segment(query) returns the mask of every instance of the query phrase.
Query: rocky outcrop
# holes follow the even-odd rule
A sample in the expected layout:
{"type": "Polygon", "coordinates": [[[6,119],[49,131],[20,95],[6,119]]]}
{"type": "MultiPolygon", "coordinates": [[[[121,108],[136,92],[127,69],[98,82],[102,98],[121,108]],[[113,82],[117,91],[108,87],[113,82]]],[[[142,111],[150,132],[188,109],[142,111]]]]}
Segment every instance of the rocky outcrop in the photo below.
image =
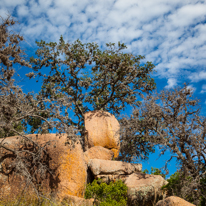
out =
{"type": "Polygon", "coordinates": [[[135,205],[139,204],[146,205],[151,205],[154,201],[162,196],[161,187],[169,183],[163,179],[160,175],[153,175],[145,174],[141,173],[142,168],[142,164],[134,164],[117,161],[112,161],[96,159],[92,159],[88,162],[88,166],[96,179],[99,178],[103,180],[103,182],[110,183],[108,182],[115,181],[121,179],[125,183],[128,188],[128,199],[129,205],[135,205]]]}
{"type": "Polygon", "coordinates": [[[84,156],[86,163],[88,163],[90,159],[97,159],[108,160],[112,160],[114,156],[114,155],[113,151],[110,150],[100,146],[96,146],[92,147],[85,152],[84,151],[84,156]]]}
{"type": "Polygon", "coordinates": [[[169,196],[171,197],[167,197],[166,199],[158,201],[156,205],[157,206],[195,206],[195,205],[188,202],[181,198],[174,196],[169,196]]]}
{"type": "Polygon", "coordinates": [[[85,138],[85,150],[95,146],[101,146],[108,149],[112,150],[114,153],[114,158],[118,157],[119,153],[120,146],[119,133],[120,126],[119,123],[115,117],[115,116],[107,112],[103,111],[91,111],[86,113],[84,117],[86,133],[85,138]]]}
{"type": "MultiPolygon", "coordinates": [[[[48,160],[47,165],[51,172],[52,170],[53,175],[48,175],[41,183],[42,188],[49,193],[51,192],[56,194],[60,201],[65,195],[72,195],[80,197],[83,197],[87,180],[87,166],[84,160],[84,155],[83,150],[81,144],[77,141],[74,148],[70,145],[65,143],[67,140],[67,136],[63,135],[60,139],[56,134],[51,134],[37,135],[34,134],[30,135],[26,135],[34,141],[44,146],[46,142],[50,142],[44,147],[48,154],[48,160]]],[[[19,175],[14,173],[6,174],[4,170],[4,172],[0,174],[0,185],[2,182],[2,186],[0,192],[0,197],[7,196],[7,195],[21,192],[25,185],[24,182],[26,181],[19,175]]],[[[3,142],[8,144],[10,148],[18,147],[17,145],[21,144],[22,138],[17,139],[17,137],[9,137],[3,142]]],[[[2,168],[6,168],[4,164],[12,164],[12,158],[2,158],[0,163],[2,168]]],[[[10,155],[7,151],[1,148],[0,156],[5,157],[5,155],[10,155]]]]}
{"type": "MultiPolygon", "coordinates": [[[[59,202],[64,201],[70,204],[78,205],[93,205],[93,200],[83,200],[86,184],[92,182],[94,178],[100,178],[107,183],[120,179],[128,186],[128,205],[152,205],[162,194],[160,188],[168,182],[158,175],[150,175],[141,173],[142,168],[142,164],[135,164],[118,161],[112,161],[113,157],[118,157],[119,153],[120,143],[118,131],[119,131],[119,124],[115,117],[107,112],[101,111],[95,111],[85,113],[85,122],[86,134],[85,138],[86,148],[85,153],[79,141],[77,141],[73,147],[71,143],[67,141],[66,133],[60,137],[54,134],[35,135],[37,134],[28,135],[33,141],[43,146],[48,155],[45,163],[52,173],[53,174],[48,173],[44,178],[43,176],[39,183],[45,192],[55,194],[59,202]]],[[[1,147],[0,150],[0,199],[6,197],[10,196],[14,197],[22,191],[26,184],[25,179],[11,169],[12,165],[15,160],[15,155],[1,147]]],[[[12,137],[8,137],[4,141],[10,149],[20,148],[24,149],[22,146],[24,140],[22,138],[12,137]]],[[[33,188],[27,188],[29,192],[33,188]]]]}
{"type": "Polygon", "coordinates": [[[98,178],[102,179],[103,182],[110,183],[111,181],[115,181],[120,179],[124,181],[126,177],[130,174],[138,172],[140,172],[142,168],[142,165],[140,164],[134,164],[117,161],[113,161],[96,159],[91,159],[88,163],[88,167],[92,174],[90,174],[90,181],[89,181],[90,183],[92,179],[91,177],[98,179],[98,178]]]}
{"type": "Polygon", "coordinates": [[[141,164],[137,164],[127,163],[119,161],[114,161],[95,159],[91,159],[88,163],[88,167],[90,168],[92,172],[95,176],[100,175],[128,175],[136,172],[140,172],[142,168],[142,166],[141,164]]]}
{"type": "Polygon", "coordinates": [[[133,173],[127,177],[124,183],[127,185],[128,189],[128,200],[130,204],[130,205],[143,204],[144,202],[144,205],[150,205],[157,200],[162,197],[162,193],[161,188],[162,186],[167,184],[168,183],[162,176],[158,175],[152,175],[140,173],[133,173]]]}

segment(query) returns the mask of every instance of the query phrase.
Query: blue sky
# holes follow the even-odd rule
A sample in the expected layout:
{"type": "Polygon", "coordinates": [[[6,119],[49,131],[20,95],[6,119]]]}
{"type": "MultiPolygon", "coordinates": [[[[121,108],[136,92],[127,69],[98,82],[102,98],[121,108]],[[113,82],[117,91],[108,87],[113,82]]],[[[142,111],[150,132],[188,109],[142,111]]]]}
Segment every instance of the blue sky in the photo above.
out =
{"type": "MultiPolygon", "coordinates": [[[[145,0],[81,0],[82,1],[71,0],[0,0],[0,16],[5,17],[8,12],[20,22],[18,28],[26,40],[26,49],[32,53],[36,50],[35,40],[58,41],[60,36],[63,35],[64,39],[72,42],[78,38],[84,42],[95,42],[102,46],[109,42],[116,43],[119,41],[126,44],[128,48],[125,52],[130,52],[137,55],[145,55],[145,61],[152,61],[157,72],[153,75],[157,84],[157,90],[168,89],[178,86],[182,86],[186,81],[194,91],[194,96],[201,100],[202,114],[206,115],[206,20],[206,0],[145,0]]],[[[151,156],[148,164],[144,163],[142,168],[159,167],[163,166],[164,162],[162,159],[155,162],[158,153],[151,156]]],[[[26,89],[34,88],[30,82],[25,81],[20,84],[26,89]]],[[[175,172],[174,163],[171,167],[171,173],[175,172]]]]}

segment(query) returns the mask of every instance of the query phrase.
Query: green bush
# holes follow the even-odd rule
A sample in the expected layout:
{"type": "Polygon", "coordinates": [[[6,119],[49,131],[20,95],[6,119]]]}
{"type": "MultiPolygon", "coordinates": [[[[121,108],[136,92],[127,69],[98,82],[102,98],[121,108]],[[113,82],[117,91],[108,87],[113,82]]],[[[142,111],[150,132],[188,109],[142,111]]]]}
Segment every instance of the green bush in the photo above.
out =
{"type": "Polygon", "coordinates": [[[168,180],[167,178],[168,184],[162,187],[162,189],[166,189],[168,193],[166,194],[169,196],[173,195],[178,196],[178,193],[179,195],[182,187],[182,186],[180,182],[181,178],[181,174],[179,172],[175,172],[175,173],[171,175],[169,179],[168,180]]]}
{"type": "Polygon", "coordinates": [[[101,206],[126,206],[127,204],[127,186],[120,180],[119,180],[115,182],[110,182],[110,184],[107,184],[101,181],[103,180],[99,179],[98,180],[94,180],[91,184],[88,184],[86,188],[85,197],[86,199],[93,198],[95,199],[95,204],[101,206]]]}

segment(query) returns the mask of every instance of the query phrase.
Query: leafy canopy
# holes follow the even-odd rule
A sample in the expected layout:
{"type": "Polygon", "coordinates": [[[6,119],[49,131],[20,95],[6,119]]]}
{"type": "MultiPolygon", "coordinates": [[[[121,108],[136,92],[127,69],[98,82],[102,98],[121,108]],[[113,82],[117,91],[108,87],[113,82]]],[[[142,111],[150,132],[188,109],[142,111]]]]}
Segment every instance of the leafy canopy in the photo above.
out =
{"type": "MultiPolygon", "coordinates": [[[[141,65],[141,60],[145,58],[140,55],[133,55],[129,53],[123,53],[123,50],[127,47],[119,42],[117,47],[111,43],[106,44],[106,50],[100,49],[96,43],[83,43],[79,40],[78,40],[71,44],[65,42],[62,35],[58,44],[55,42],[46,43],[45,41],[36,42],[39,48],[36,52],[37,58],[32,57],[30,61],[33,65],[34,72],[31,72],[28,76],[31,78],[36,76],[43,77],[43,83],[41,93],[48,98],[52,96],[56,98],[67,97],[72,104],[70,111],[73,111],[78,120],[70,119],[67,124],[76,126],[79,128],[84,128],[84,113],[93,110],[104,110],[109,112],[118,116],[121,111],[125,109],[127,105],[139,105],[138,97],[142,95],[142,93],[152,91],[155,87],[154,79],[150,76],[154,66],[150,61],[141,65]]],[[[68,115],[68,111],[65,111],[65,115],[68,115]]]]}

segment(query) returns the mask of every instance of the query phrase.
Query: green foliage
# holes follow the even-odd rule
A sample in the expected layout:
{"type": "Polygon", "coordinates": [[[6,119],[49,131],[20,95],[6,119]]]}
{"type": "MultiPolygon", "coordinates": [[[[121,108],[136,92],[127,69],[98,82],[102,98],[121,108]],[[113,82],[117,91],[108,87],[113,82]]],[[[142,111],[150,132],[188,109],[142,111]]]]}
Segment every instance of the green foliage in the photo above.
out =
{"type": "Polygon", "coordinates": [[[171,175],[169,179],[167,179],[168,183],[168,184],[162,187],[162,189],[167,189],[168,195],[173,195],[178,196],[179,193],[181,189],[181,185],[180,182],[181,178],[181,174],[179,172],[175,172],[175,173],[171,175]]]}
{"type": "MultiPolygon", "coordinates": [[[[167,179],[168,183],[168,184],[162,187],[162,189],[167,191],[167,195],[170,196],[179,196],[179,195],[181,192],[182,186],[183,188],[182,181],[180,181],[184,178],[180,172],[176,171],[175,173],[171,175],[169,179],[167,179]]],[[[201,197],[201,201],[199,205],[197,206],[205,206],[206,201],[205,198],[201,197]]],[[[186,201],[193,203],[194,200],[190,197],[187,197],[183,199],[186,199],[186,201]]],[[[206,178],[202,178],[204,179],[201,179],[201,185],[206,184],[206,178]]],[[[188,180],[190,181],[193,179],[190,176],[185,178],[188,180]]]]}
{"type": "MultiPolygon", "coordinates": [[[[41,93],[44,97],[57,99],[62,98],[67,98],[72,104],[71,109],[78,120],[69,119],[68,124],[70,124],[78,125],[79,128],[84,125],[84,113],[91,110],[104,110],[112,113],[118,116],[121,111],[125,109],[127,105],[132,105],[139,104],[137,100],[142,93],[152,91],[155,87],[154,79],[151,76],[154,66],[150,61],[144,64],[139,63],[144,57],[144,56],[121,52],[127,47],[124,44],[119,42],[117,46],[113,43],[108,43],[105,50],[100,49],[96,43],[88,43],[84,44],[79,40],[77,40],[71,44],[65,42],[61,35],[59,43],[53,42],[47,43],[44,41],[36,42],[38,48],[36,52],[37,58],[31,57],[30,61],[33,65],[33,69],[36,74],[43,77],[43,83],[41,93]],[[42,69],[47,69],[50,75],[46,75],[42,69]]],[[[33,78],[34,73],[30,73],[29,78],[33,78]]]]}
{"type": "MultiPolygon", "coordinates": [[[[4,129],[1,129],[0,127],[0,138],[3,138],[12,136],[16,135],[13,131],[9,131],[9,132],[4,129]]],[[[24,122],[20,121],[17,123],[13,124],[14,129],[19,132],[22,132],[24,129],[23,123],[24,122]]]]}
{"type": "MultiPolygon", "coordinates": [[[[199,206],[205,206],[206,204],[206,198],[202,197],[201,198],[201,205],[199,206]]],[[[204,178],[202,178],[201,181],[201,185],[202,185],[206,186],[206,177],[204,178]]],[[[206,196],[206,191],[203,191],[202,189],[202,194],[203,192],[206,196]]]]}
{"type": "MultiPolygon", "coordinates": [[[[157,175],[161,175],[165,180],[166,176],[164,173],[163,175],[163,173],[160,169],[152,167],[151,166],[151,170],[150,174],[157,175]]],[[[143,173],[148,174],[149,174],[149,172],[146,168],[143,172],[143,173]]]]}
{"type": "Polygon", "coordinates": [[[101,181],[103,180],[99,179],[98,180],[94,180],[91,184],[88,184],[86,188],[85,197],[86,199],[93,198],[96,200],[96,205],[105,206],[123,206],[127,205],[127,186],[120,180],[119,180],[115,182],[110,182],[110,184],[107,184],[101,181]]]}

